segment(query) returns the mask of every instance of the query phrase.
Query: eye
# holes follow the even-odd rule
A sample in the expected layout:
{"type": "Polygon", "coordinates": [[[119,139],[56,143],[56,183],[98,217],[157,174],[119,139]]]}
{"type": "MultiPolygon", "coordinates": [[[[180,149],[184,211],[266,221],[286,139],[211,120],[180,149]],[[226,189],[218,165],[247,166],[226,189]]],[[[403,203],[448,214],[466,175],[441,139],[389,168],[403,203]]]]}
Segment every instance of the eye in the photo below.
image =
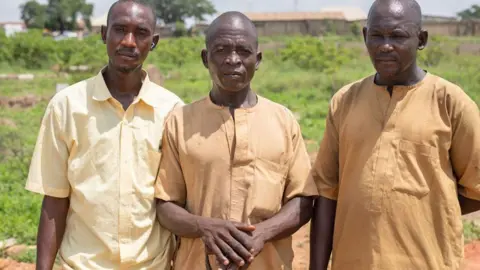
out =
{"type": "Polygon", "coordinates": [[[137,31],[137,35],[138,35],[142,37],[144,37],[148,35],[149,33],[148,31],[144,29],[141,29],[137,31]]]}
{"type": "Polygon", "coordinates": [[[244,48],[240,48],[237,50],[239,54],[245,55],[249,55],[253,52],[251,50],[244,48]]]}
{"type": "Polygon", "coordinates": [[[115,26],[114,29],[115,32],[119,33],[123,33],[125,32],[125,28],[121,26],[115,26]]]}

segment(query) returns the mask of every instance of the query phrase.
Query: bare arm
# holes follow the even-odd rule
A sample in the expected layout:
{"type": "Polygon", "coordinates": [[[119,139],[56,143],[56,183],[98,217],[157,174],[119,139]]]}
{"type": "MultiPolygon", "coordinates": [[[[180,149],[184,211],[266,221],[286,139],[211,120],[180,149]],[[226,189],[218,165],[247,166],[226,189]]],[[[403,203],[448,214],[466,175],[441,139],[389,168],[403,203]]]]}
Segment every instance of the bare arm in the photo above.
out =
{"type": "Polygon", "coordinates": [[[36,270],[52,270],[58,250],[62,241],[66,225],[66,219],[69,207],[69,198],[56,198],[48,196],[45,196],[43,200],[37,239],[37,263],[36,270]]]}
{"type": "Polygon", "coordinates": [[[239,223],[235,223],[225,220],[204,217],[193,215],[183,208],[171,202],[166,202],[158,199],[157,206],[157,214],[159,218],[159,222],[166,228],[178,236],[188,238],[202,238],[208,250],[215,254],[219,261],[225,265],[229,264],[231,260],[240,266],[244,265],[246,260],[248,263],[254,259],[250,251],[252,247],[251,238],[248,234],[242,231],[249,232],[253,231],[255,227],[239,223]]]}
{"type": "Polygon", "coordinates": [[[311,230],[310,264],[310,270],[326,270],[328,266],[332,249],[334,226],[337,202],[323,197],[319,197],[315,202],[314,211],[312,219],[311,230]]]}
{"type": "Polygon", "coordinates": [[[472,213],[480,210],[480,201],[470,199],[465,197],[461,195],[459,195],[459,201],[462,215],[464,215],[472,213]]]}
{"type": "Polygon", "coordinates": [[[185,209],[171,202],[166,202],[158,199],[157,206],[157,214],[161,225],[169,230],[173,233],[181,237],[188,238],[200,238],[203,236],[199,226],[199,222],[201,222],[202,217],[194,215],[190,213],[185,209]]]}
{"type": "Polygon", "coordinates": [[[313,198],[309,197],[296,197],[286,203],[276,215],[269,219],[255,225],[257,232],[263,235],[264,242],[276,241],[292,235],[299,229],[309,221],[312,215],[312,208],[313,198]]]}

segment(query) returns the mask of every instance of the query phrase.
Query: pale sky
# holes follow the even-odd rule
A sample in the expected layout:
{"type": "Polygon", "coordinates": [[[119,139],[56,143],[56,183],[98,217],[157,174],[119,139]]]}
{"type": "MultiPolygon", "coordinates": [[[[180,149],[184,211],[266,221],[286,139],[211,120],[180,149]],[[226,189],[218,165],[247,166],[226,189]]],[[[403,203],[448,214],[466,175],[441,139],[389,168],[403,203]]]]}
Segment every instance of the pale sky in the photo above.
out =
{"type": "MultiPolygon", "coordinates": [[[[284,11],[295,11],[295,3],[297,3],[297,11],[315,11],[327,7],[350,6],[361,7],[366,13],[373,0],[211,0],[219,12],[231,10],[236,10],[244,12],[249,11],[267,12],[284,11]]],[[[480,0],[417,0],[422,8],[424,14],[433,15],[439,15],[454,16],[455,13],[469,7],[474,4],[480,4],[480,0]]],[[[25,0],[0,0],[0,22],[7,21],[16,21],[20,20],[20,12],[19,5],[27,1],[25,0]]],[[[88,0],[86,1],[95,4],[94,16],[100,16],[107,11],[109,7],[115,0],[88,0]]],[[[37,2],[47,2],[47,0],[40,0],[37,2]]]]}

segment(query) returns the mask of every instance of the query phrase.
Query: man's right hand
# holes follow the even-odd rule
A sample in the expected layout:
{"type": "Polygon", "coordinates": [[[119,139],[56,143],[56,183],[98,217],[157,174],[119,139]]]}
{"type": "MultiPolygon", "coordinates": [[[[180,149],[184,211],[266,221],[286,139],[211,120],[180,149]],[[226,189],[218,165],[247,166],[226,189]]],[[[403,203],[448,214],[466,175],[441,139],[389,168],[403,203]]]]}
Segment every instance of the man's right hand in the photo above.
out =
{"type": "Polygon", "coordinates": [[[198,221],[198,227],[202,236],[202,239],[207,249],[208,253],[214,254],[219,262],[221,262],[225,266],[229,265],[231,261],[239,267],[251,262],[254,258],[252,254],[253,241],[252,236],[247,233],[255,230],[254,226],[250,225],[235,223],[227,220],[207,218],[200,218],[198,221]]]}

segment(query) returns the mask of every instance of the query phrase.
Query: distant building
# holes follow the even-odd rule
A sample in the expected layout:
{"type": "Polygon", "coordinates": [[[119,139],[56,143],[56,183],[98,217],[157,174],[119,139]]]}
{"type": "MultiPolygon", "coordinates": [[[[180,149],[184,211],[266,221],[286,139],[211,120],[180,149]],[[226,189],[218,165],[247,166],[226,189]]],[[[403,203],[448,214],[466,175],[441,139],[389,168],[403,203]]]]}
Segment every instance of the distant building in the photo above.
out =
{"type": "Polygon", "coordinates": [[[25,32],[27,28],[24,22],[0,22],[0,28],[2,28],[5,32],[6,36],[11,36],[16,33],[21,32],[25,32]]]}
{"type": "Polygon", "coordinates": [[[264,36],[287,35],[311,35],[316,36],[331,33],[343,35],[351,33],[352,24],[356,23],[362,25],[365,23],[367,16],[361,9],[353,8],[330,8],[315,12],[277,12],[255,13],[248,12],[244,14],[253,21],[257,28],[259,35],[264,36]]]}
{"type": "Polygon", "coordinates": [[[423,22],[455,22],[459,21],[459,18],[455,17],[447,16],[429,15],[423,15],[422,18],[423,22]]]}

